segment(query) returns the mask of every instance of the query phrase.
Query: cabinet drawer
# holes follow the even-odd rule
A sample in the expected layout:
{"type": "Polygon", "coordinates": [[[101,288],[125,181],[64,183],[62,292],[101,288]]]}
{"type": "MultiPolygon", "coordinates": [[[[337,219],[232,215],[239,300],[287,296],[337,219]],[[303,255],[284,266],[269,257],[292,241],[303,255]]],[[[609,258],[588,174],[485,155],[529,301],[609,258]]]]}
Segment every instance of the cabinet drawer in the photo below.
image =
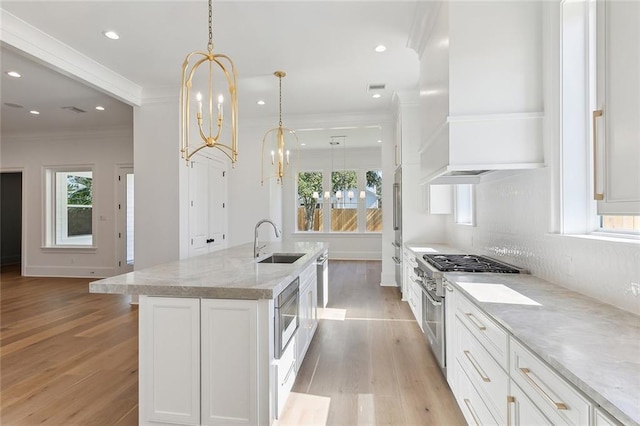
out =
{"type": "Polygon", "coordinates": [[[511,377],[538,408],[555,424],[561,423],[579,425],[590,424],[591,404],[581,393],[513,338],[511,338],[511,377]]]}
{"type": "Polygon", "coordinates": [[[508,370],[509,351],[508,353],[509,336],[505,330],[500,326],[492,321],[489,317],[473,304],[465,297],[459,297],[457,301],[456,314],[470,331],[494,358],[505,371],[508,370]]]}
{"type": "Polygon", "coordinates": [[[316,265],[317,264],[313,263],[300,273],[299,277],[299,281],[300,289],[303,289],[309,282],[313,280],[316,273],[316,265]]]}
{"type": "Polygon", "coordinates": [[[455,367],[457,370],[456,378],[458,391],[456,398],[463,414],[469,425],[496,425],[500,423],[494,419],[491,413],[476,390],[460,364],[457,361],[455,367]]]}
{"type": "Polygon", "coordinates": [[[277,413],[279,418],[286,401],[289,395],[296,378],[296,342],[295,338],[289,345],[279,360],[276,361],[277,393],[277,413]]]}
{"type": "Polygon", "coordinates": [[[507,400],[509,384],[508,374],[500,366],[461,322],[460,318],[456,318],[457,341],[456,346],[456,358],[464,371],[477,390],[495,419],[502,423],[506,422],[507,416],[507,400]]]}
{"type": "Polygon", "coordinates": [[[607,413],[600,408],[596,407],[594,411],[594,426],[619,426],[623,424],[614,419],[607,413]]]}
{"type": "Polygon", "coordinates": [[[516,426],[525,425],[532,425],[541,426],[545,425],[552,426],[553,424],[533,403],[524,393],[517,384],[512,381],[511,384],[511,397],[509,401],[508,424],[516,426]]]}

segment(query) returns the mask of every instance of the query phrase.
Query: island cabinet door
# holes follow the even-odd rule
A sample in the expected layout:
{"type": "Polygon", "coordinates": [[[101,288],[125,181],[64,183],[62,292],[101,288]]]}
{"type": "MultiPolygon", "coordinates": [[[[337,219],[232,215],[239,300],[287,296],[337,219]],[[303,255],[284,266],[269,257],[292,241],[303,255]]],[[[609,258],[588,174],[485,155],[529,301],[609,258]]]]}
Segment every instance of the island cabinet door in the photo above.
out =
{"type": "Polygon", "coordinates": [[[202,415],[201,424],[206,425],[259,425],[258,416],[258,351],[258,309],[256,301],[245,300],[203,299],[201,309],[202,357],[201,361],[202,387],[202,415]]]}
{"type": "Polygon", "coordinates": [[[139,296],[139,423],[143,425],[154,424],[183,424],[198,425],[200,420],[200,299],[139,296]]]}

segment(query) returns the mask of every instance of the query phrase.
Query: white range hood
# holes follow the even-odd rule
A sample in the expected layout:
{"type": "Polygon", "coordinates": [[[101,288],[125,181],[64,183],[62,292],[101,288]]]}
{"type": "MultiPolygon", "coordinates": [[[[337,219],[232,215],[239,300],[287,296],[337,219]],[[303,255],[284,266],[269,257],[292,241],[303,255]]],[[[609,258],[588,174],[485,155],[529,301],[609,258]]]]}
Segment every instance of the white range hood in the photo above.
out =
{"type": "Polygon", "coordinates": [[[484,176],[493,171],[530,169],[544,167],[544,160],[542,138],[542,113],[517,113],[459,117],[448,117],[447,121],[440,131],[431,138],[420,151],[423,177],[421,183],[426,184],[447,184],[478,183],[484,176]]]}

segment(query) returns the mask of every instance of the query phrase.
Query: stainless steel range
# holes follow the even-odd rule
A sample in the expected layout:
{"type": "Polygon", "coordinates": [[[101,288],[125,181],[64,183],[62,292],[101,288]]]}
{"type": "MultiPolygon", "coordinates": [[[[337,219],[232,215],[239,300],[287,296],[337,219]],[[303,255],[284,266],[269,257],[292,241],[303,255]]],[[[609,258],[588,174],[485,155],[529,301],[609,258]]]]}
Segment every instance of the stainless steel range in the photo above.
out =
{"type": "Polygon", "coordinates": [[[427,340],[444,374],[446,375],[446,360],[445,353],[446,349],[445,332],[445,290],[442,279],[444,272],[482,273],[529,273],[525,270],[484,256],[461,254],[446,254],[437,253],[433,254],[425,254],[421,257],[416,258],[418,265],[415,271],[423,290],[422,306],[423,322],[423,329],[427,340]]]}

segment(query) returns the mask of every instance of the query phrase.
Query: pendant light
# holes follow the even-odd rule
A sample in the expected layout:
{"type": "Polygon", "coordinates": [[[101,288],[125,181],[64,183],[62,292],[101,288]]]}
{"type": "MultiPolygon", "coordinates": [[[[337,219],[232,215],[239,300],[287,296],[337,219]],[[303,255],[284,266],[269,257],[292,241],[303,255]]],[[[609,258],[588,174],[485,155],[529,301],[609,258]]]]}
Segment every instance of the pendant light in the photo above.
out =
{"type": "MultiPolygon", "coordinates": [[[[333,182],[334,164],[334,147],[338,145],[339,145],[340,142],[338,141],[336,136],[332,136],[330,141],[331,149],[331,172],[330,181],[333,182]]],[[[325,198],[329,199],[331,196],[331,192],[329,191],[325,191],[325,195],[324,193],[325,198]]],[[[341,191],[337,191],[335,195],[338,199],[342,197],[342,193],[341,191]]]]}
{"type": "Polygon", "coordinates": [[[226,54],[213,54],[212,25],[212,0],[208,0],[208,35],[207,52],[201,51],[193,51],[186,56],[182,66],[182,81],[180,95],[180,110],[181,156],[188,165],[191,157],[203,148],[216,148],[223,152],[231,161],[234,166],[237,160],[237,78],[235,68],[231,59],[226,54]],[[196,107],[195,120],[199,132],[193,139],[199,139],[199,143],[191,143],[190,123],[192,118],[191,111],[192,102],[196,107]],[[227,120],[223,114],[225,103],[229,103],[230,115],[230,127],[228,132],[223,132],[223,124],[227,120]],[[221,142],[222,135],[230,137],[230,142],[225,144],[221,142]],[[206,73],[198,73],[202,64],[206,73]],[[227,92],[228,102],[222,93],[227,92]],[[217,79],[214,85],[214,74],[217,79]],[[214,113],[214,103],[217,107],[214,113]]]}
{"type": "Polygon", "coordinates": [[[292,158],[294,154],[297,157],[299,150],[299,141],[295,131],[282,126],[282,80],[287,74],[283,71],[277,71],[273,73],[279,80],[279,122],[278,127],[268,130],[263,138],[262,147],[262,157],[261,184],[263,185],[265,180],[276,177],[277,183],[282,184],[285,177],[291,177],[295,174],[292,171],[292,158]],[[292,149],[296,151],[292,154],[292,149]]]}

